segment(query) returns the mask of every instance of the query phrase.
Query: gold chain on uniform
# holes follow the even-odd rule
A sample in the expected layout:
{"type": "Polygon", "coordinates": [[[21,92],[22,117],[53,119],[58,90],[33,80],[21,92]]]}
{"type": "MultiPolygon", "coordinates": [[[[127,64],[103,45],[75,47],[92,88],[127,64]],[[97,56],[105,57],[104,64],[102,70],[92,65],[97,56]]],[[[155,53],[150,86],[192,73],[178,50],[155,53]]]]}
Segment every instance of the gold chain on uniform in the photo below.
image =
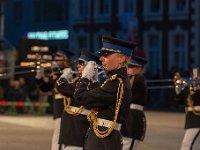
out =
{"type": "MultiPolygon", "coordinates": [[[[74,112],[70,110],[71,98],[69,97],[64,97],[64,109],[67,113],[71,115],[76,116],[80,115],[80,113],[86,108],[84,106],[80,106],[78,110],[75,112],[74,112]]],[[[80,77],[75,77],[77,78],[74,78],[72,82],[75,83],[79,78],[80,77]]]]}
{"type": "Polygon", "coordinates": [[[135,76],[132,76],[130,80],[130,82],[131,88],[132,88],[134,80],[135,80],[135,76]]]}
{"type": "Polygon", "coordinates": [[[79,115],[85,108],[84,106],[80,106],[78,110],[75,112],[74,112],[70,110],[71,98],[69,97],[64,97],[64,110],[69,114],[75,116],[79,115]]]}
{"type": "Polygon", "coordinates": [[[189,92],[189,94],[187,98],[187,103],[188,107],[191,107],[192,108],[192,112],[196,115],[200,116],[200,112],[195,110],[194,107],[194,102],[191,97],[193,93],[193,91],[192,87],[190,87],[189,92]]]}
{"type": "Polygon", "coordinates": [[[103,83],[101,87],[102,87],[109,81],[111,81],[117,79],[119,80],[119,84],[117,94],[117,100],[116,104],[115,113],[114,119],[110,127],[109,127],[104,131],[100,131],[98,128],[98,123],[97,118],[98,114],[97,109],[92,109],[90,113],[87,117],[90,122],[92,123],[94,132],[95,133],[97,137],[102,138],[104,138],[110,135],[110,134],[113,130],[116,124],[118,115],[122,100],[124,92],[124,87],[123,80],[121,78],[117,78],[117,74],[116,74],[112,76],[103,83]]]}

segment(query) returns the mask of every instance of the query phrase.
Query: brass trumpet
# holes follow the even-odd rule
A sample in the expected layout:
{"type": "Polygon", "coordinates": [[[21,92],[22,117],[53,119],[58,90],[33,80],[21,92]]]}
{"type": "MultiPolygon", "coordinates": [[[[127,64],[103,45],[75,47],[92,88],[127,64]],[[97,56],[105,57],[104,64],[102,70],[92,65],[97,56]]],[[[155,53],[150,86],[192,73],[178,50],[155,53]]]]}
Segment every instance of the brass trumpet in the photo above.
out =
{"type": "Polygon", "coordinates": [[[174,77],[174,81],[175,87],[176,92],[179,93],[187,87],[191,88],[189,89],[191,90],[195,90],[200,89],[200,80],[194,79],[196,80],[192,79],[183,79],[180,75],[180,73],[176,73],[174,77]]]}

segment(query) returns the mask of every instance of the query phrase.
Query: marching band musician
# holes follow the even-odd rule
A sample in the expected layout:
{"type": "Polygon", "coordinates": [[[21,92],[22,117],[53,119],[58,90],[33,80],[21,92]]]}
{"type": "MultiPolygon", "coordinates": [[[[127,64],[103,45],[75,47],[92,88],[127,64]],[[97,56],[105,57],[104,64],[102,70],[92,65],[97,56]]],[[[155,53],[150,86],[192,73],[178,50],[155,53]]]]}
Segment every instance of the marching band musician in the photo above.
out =
{"type": "MultiPolygon", "coordinates": [[[[90,108],[84,107],[80,105],[75,101],[73,99],[73,95],[75,91],[75,86],[79,78],[80,77],[76,78],[72,81],[67,79],[72,78],[72,74],[70,69],[64,69],[63,73],[59,79],[56,83],[56,87],[59,92],[66,96],[64,102],[64,111],[61,118],[61,125],[59,142],[62,146],[62,150],[82,150],[84,145],[85,136],[90,124],[89,123],[87,119],[87,115],[89,114],[90,110],[90,108]]],[[[99,61],[98,57],[91,53],[92,52],[86,51],[85,50],[81,52],[81,56],[78,58],[77,65],[78,70],[81,74],[85,67],[89,61],[94,61],[98,63],[99,61]]],[[[98,82],[97,73],[96,71],[96,76],[88,82],[92,82],[91,83],[88,87],[90,89],[94,88],[94,86],[98,85],[98,82]]]]}
{"type": "Polygon", "coordinates": [[[130,78],[130,82],[132,91],[132,95],[130,107],[127,119],[126,120],[126,124],[123,125],[121,130],[123,137],[123,150],[135,150],[139,142],[144,140],[144,138],[146,130],[146,118],[143,109],[147,101],[147,88],[145,78],[143,74],[144,70],[143,71],[144,66],[147,62],[147,61],[144,57],[139,55],[139,53],[135,52],[128,63],[128,67],[127,71],[130,78]]]}
{"type": "Polygon", "coordinates": [[[75,101],[81,105],[93,108],[88,116],[88,119],[91,123],[91,125],[87,132],[85,146],[84,145],[85,150],[122,150],[122,137],[120,132],[121,126],[127,116],[127,112],[131,95],[131,91],[129,79],[127,73],[126,64],[128,59],[135,47],[133,43],[107,36],[102,36],[103,46],[99,52],[101,62],[107,72],[107,80],[103,84],[92,89],[88,88],[91,85],[90,80],[94,79],[95,73],[95,69],[96,63],[92,61],[88,63],[84,69],[82,74],[82,78],[77,82],[76,86],[76,90],[74,96],[75,101]]]}
{"type": "MultiPolygon", "coordinates": [[[[180,101],[184,101],[186,108],[185,107],[186,112],[185,129],[186,129],[184,137],[182,142],[181,149],[182,150],[199,150],[200,146],[200,69],[198,68],[194,68],[192,74],[192,79],[188,81],[192,81],[191,82],[190,84],[181,80],[176,80],[175,93],[176,91],[176,99],[180,104],[180,101]]],[[[176,75],[175,78],[177,78],[176,75]]]]}
{"type": "Polygon", "coordinates": [[[52,62],[52,72],[50,76],[48,77],[45,76],[44,71],[43,69],[37,70],[36,77],[36,82],[39,88],[42,92],[54,91],[53,110],[53,117],[55,121],[54,129],[52,139],[51,150],[58,150],[60,146],[58,143],[59,136],[60,132],[60,128],[61,116],[64,109],[63,99],[64,99],[63,95],[60,94],[55,88],[55,81],[60,77],[61,73],[61,71],[65,68],[71,68],[71,62],[70,57],[74,54],[69,51],[59,50],[55,53],[54,60],[54,62],[52,62]]]}

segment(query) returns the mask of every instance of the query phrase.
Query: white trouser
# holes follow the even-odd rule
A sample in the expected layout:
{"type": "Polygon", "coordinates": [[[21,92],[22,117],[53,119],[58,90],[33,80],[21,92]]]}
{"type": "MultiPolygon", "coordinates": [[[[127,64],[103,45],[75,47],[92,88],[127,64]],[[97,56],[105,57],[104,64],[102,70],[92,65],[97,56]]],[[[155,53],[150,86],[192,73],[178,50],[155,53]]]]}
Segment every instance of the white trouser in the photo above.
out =
{"type": "Polygon", "coordinates": [[[60,130],[61,118],[56,118],[58,119],[55,119],[54,129],[53,134],[51,146],[51,150],[59,150],[59,146],[58,142],[60,133],[60,130]]]}
{"type": "Polygon", "coordinates": [[[190,128],[192,129],[187,129],[184,136],[181,147],[181,150],[199,150],[200,144],[200,133],[199,135],[200,129],[198,128],[190,128]]]}
{"type": "MultiPolygon", "coordinates": [[[[130,150],[133,139],[132,138],[124,137],[123,138],[123,145],[122,150],[130,150]]],[[[137,146],[138,145],[140,141],[138,140],[134,140],[134,144],[131,150],[136,150],[137,146]]]]}
{"type": "Polygon", "coordinates": [[[83,147],[73,146],[62,146],[62,150],[83,150],[83,147]]]}

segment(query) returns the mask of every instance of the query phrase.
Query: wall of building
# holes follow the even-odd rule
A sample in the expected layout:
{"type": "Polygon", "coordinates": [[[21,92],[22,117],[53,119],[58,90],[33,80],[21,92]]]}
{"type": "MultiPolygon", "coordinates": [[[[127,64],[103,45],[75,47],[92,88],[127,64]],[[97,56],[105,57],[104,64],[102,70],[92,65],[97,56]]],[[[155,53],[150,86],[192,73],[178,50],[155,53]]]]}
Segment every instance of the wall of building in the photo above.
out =
{"type": "Polygon", "coordinates": [[[5,4],[5,36],[14,46],[18,46],[21,39],[27,32],[34,31],[57,30],[69,29],[69,40],[53,40],[47,41],[50,46],[55,47],[59,45],[62,45],[68,48],[78,56],[83,49],[94,52],[101,48],[101,35],[109,35],[132,41],[139,44],[138,45],[146,52],[149,62],[146,69],[151,77],[169,77],[175,71],[189,71],[194,66],[199,65],[200,61],[199,59],[200,53],[199,45],[200,41],[200,31],[199,27],[200,23],[200,12],[199,14],[200,1],[196,0],[180,0],[182,1],[170,0],[167,1],[163,0],[106,0],[97,1],[91,0],[42,0],[7,0],[5,4]]]}
{"type": "MultiPolygon", "coordinates": [[[[28,32],[45,31],[67,30],[68,30],[69,26],[69,11],[68,7],[69,5],[69,1],[67,0],[33,0],[6,0],[5,3],[5,38],[11,42],[15,47],[20,47],[21,39],[26,37],[28,32]]],[[[48,40],[48,45],[54,48],[58,46],[62,46],[68,48],[68,40],[48,40]]]]}

